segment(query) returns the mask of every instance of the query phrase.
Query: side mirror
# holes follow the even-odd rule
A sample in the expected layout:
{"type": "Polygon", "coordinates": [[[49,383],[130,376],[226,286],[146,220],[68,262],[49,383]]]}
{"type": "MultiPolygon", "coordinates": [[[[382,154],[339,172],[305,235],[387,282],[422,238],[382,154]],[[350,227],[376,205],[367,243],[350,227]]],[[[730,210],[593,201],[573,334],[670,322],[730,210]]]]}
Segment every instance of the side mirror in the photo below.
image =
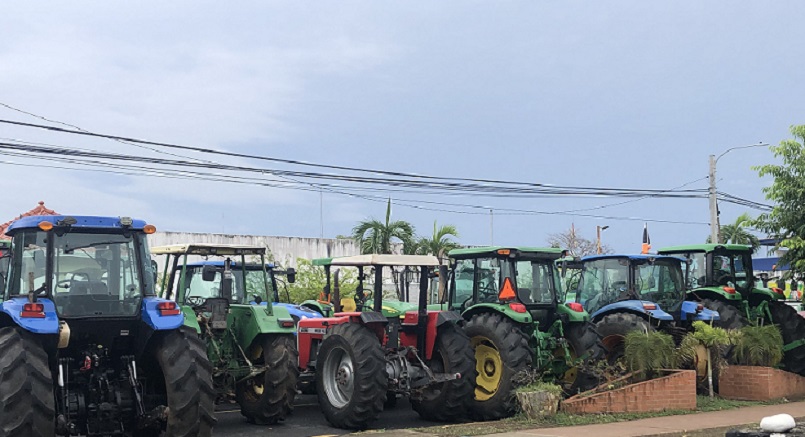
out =
{"type": "Polygon", "coordinates": [[[296,272],[294,268],[287,268],[286,270],[286,274],[287,282],[290,283],[295,283],[296,277],[296,272]]]}
{"type": "Polygon", "coordinates": [[[215,266],[209,265],[205,265],[202,269],[202,280],[206,282],[210,282],[215,280],[216,274],[217,271],[215,266]]]}
{"type": "Polygon", "coordinates": [[[151,260],[151,267],[153,276],[154,284],[157,285],[158,279],[158,265],[156,261],[152,259],[151,260]]]}

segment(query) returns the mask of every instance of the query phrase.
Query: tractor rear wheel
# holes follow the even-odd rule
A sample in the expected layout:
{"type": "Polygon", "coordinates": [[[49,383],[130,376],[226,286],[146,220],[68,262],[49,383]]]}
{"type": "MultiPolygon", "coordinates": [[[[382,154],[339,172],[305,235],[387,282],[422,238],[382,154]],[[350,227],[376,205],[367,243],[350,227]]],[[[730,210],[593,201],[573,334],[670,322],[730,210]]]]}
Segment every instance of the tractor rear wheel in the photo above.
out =
{"type": "MultiPolygon", "coordinates": [[[[778,325],[782,335],[784,345],[805,339],[805,319],[798,314],[795,309],[782,302],[769,301],[769,311],[773,319],[773,323],[778,325]]],[[[783,363],[785,370],[805,376],[805,343],[784,352],[783,363]]]]}
{"type": "Polygon", "coordinates": [[[383,407],[388,386],[388,374],[386,370],[384,354],[379,340],[373,331],[363,325],[355,323],[345,323],[330,328],[319,349],[317,360],[316,389],[320,407],[329,423],[338,428],[358,430],[366,428],[370,422],[376,419],[383,407]]]}
{"type": "Polygon", "coordinates": [[[421,399],[411,401],[413,409],[425,420],[429,420],[446,422],[459,420],[465,417],[470,405],[476,377],[473,352],[469,337],[456,325],[452,323],[447,323],[439,327],[431,360],[427,363],[433,373],[458,373],[460,378],[437,384],[432,384],[425,389],[421,399]]]}
{"type": "Polygon", "coordinates": [[[643,318],[633,313],[614,313],[605,315],[595,324],[595,328],[601,336],[601,341],[606,351],[606,360],[611,364],[613,363],[624,355],[625,339],[626,334],[632,331],[638,330],[642,332],[649,332],[654,330],[648,322],[643,318]]]}
{"type": "Polygon", "coordinates": [[[160,436],[166,437],[210,437],[215,423],[214,408],[216,394],[212,384],[212,367],[207,357],[205,345],[198,337],[195,331],[184,326],[177,330],[166,332],[159,341],[155,350],[156,360],[164,377],[168,415],[166,427],[160,436]]]}
{"type": "Polygon", "coordinates": [[[0,328],[0,348],[3,352],[0,358],[0,436],[50,437],[55,434],[55,402],[52,376],[48,363],[48,356],[32,334],[12,327],[0,328]]]}
{"type": "Polygon", "coordinates": [[[738,308],[723,301],[710,299],[702,299],[701,302],[705,308],[719,312],[719,320],[713,320],[713,326],[725,329],[738,329],[749,324],[748,319],[742,314],[738,308]]]}
{"type": "Polygon", "coordinates": [[[606,355],[606,350],[602,342],[602,338],[592,323],[574,323],[564,331],[572,359],[584,358],[577,365],[567,370],[562,376],[561,381],[566,393],[571,395],[594,388],[599,384],[598,378],[587,369],[588,365],[603,360],[606,355]]]}
{"type": "Polygon", "coordinates": [[[241,408],[241,414],[251,423],[262,425],[274,424],[286,418],[292,411],[296,391],[298,372],[298,356],[293,335],[266,335],[257,338],[249,349],[251,362],[255,366],[265,366],[266,370],[261,374],[242,382],[236,386],[236,399],[241,408]]]}
{"type": "Polygon", "coordinates": [[[529,346],[525,333],[515,325],[513,321],[498,313],[481,313],[473,316],[466,324],[464,329],[474,349],[477,373],[475,395],[472,404],[473,414],[482,420],[495,420],[510,416],[516,413],[518,405],[515,395],[515,375],[531,368],[534,352],[529,346]]]}

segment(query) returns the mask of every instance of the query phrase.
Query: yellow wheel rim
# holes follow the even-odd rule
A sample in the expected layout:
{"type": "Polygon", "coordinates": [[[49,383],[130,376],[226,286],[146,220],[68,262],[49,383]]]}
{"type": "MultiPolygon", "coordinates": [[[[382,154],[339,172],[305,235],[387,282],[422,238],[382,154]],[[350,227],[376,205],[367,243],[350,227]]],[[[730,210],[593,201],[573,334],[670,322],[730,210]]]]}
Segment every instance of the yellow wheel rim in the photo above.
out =
{"type": "Polygon", "coordinates": [[[707,381],[707,351],[705,347],[701,345],[697,345],[695,348],[694,361],[695,369],[697,373],[697,379],[701,381],[707,381]]]}
{"type": "MultiPolygon", "coordinates": [[[[251,379],[250,384],[252,392],[258,397],[262,395],[264,391],[263,383],[263,379],[261,376],[257,376],[251,379]]],[[[259,345],[255,345],[251,350],[249,359],[253,362],[261,359],[263,355],[263,348],[259,345]]]]}
{"type": "Polygon", "coordinates": [[[487,338],[481,336],[472,338],[472,343],[475,350],[476,368],[478,375],[476,380],[475,399],[479,401],[486,401],[493,397],[496,393],[499,387],[503,370],[503,366],[499,351],[495,347],[493,343],[487,338]]]}
{"type": "MultiPolygon", "coordinates": [[[[568,385],[572,385],[576,380],[578,376],[578,365],[573,365],[563,374],[561,379],[564,384],[568,385]]],[[[563,361],[564,361],[565,357],[565,352],[564,348],[559,347],[554,352],[554,357],[563,361]]],[[[578,356],[576,352],[572,346],[568,343],[568,349],[570,357],[571,362],[573,363],[577,360],[578,356]]]]}

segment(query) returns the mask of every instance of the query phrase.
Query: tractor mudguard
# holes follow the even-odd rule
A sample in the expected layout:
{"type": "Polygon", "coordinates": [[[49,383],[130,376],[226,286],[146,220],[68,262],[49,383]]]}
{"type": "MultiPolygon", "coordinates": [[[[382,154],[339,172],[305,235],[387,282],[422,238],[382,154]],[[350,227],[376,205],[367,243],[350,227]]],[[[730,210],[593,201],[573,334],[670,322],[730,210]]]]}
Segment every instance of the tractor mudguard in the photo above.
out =
{"type": "Polygon", "coordinates": [[[329,316],[332,312],[333,306],[330,304],[322,303],[316,300],[305,300],[299,305],[303,307],[310,309],[319,313],[325,316],[325,317],[329,316]]]}
{"type": "Polygon", "coordinates": [[[762,288],[753,288],[750,293],[750,295],[753,301],[761,299],[766,300],[786,300],[785,295],[781,293],[775,293],[772,289],[762,288]]]}
{"type": "Polygon", "coordinates": [[[534,321],[528,312],[523,313],[514,311],[510,306],[505,304],[485,303],[480,303],[472,306],[463,312],[461,315],[465,320],[468,320],[476,314],[484,312],[491,312],[500,313],[518,323],[526,324],[530,324],[534,321]]]}
{"type": "MultiPolygon", "coordinates": [[[[359,313],[361,321],[366,324],[371,323],[375,323],[388,324],[388,319],[383,313],[369,311],[359,313]]],[[[353,314],[351,313],[337,313],[340,314],[353,314]]]]}
{"type": "Polygon", "coordinates": [[[201,330],[200,326],[198,322],[197,316],[193,308],[187,305],[183,305],[181,308],[183,313],[184,319],[184,325],[195,330],[197,334],[201,334],[201,330]]]}
{"type": "Polygon", "coordinates": [[[435,313],[439,314],[437,317],[436,326],[438,327],[448,322],[457,323],[461,318],[456,312],[450,311],[440,311],[435,313]]]}
{"type": "Polygon", "coordinates": [[[26,330],[36,334],[59,334],[59,322],[54,303],[49,299],[43,297],[36,301],[44,306],[44,317],[22,317],[24,305],[29,302],[28,297],[16,297],[5,301],[0,304],[3,312],[10,316],[14,323],[26,330]]]}
{"type": "Polygon", "coordinates": [[[590,320],[590,316],[588,312],[582,308],[580,304],[573,302],[566,302],[565,304],[561,304],[557,306],[557,313],[561,316],[567,317],[567,322],[572,323],[582,323],[586,322],[590,320]]]}
{"type": "Polygon", "coordinates": [[[229,315],[227,319],[227,324],[234,334],[236,340],[241,347],[245,348],[251,344],[258,335],[265,334],[286,334],[293,335],[295,332],[293,319],[286,308],[282,307],[273,308],[273,315],[268,315],[271,310],[264,306],[236,304],[232,304],[229,308],[229,315]],[[282,325],[287,324],[287,327],[282,325]]]}
{"type": "Polygon", "coordinates": [[[708,322],[720,320],[720,316],[718,312],[704,307],[700,312],[698,309],[699,303],[691,301],[683,301],[681,307],[681,320],[700,321],[708,322]]]}
{"type": "MultiPolygon", "coordinates": [[[[277,307],[284,307],[288,311],[290,315],[298,320],[309,318],[320,318],[324,316],[319,312],[311,309],[307,307],[295,304],[278,302],[273,302],[272,304],[275,311],[277,307]]],[[[258,305],[267,306],[267,302],[263,302],[258,305]]],[[[252,303],[256,305],[256,303],[252,303]]]]}
{"type": "Polygon", "coordinates": [[[611,313],[627,312],[634,313],[643,317],[648,317],[663,321],[673,321],[673,316],[661,309],[659,305],[653,302],[637,300],[627,300],[610,304],[603,307],[591,315],[593,321],[598,321],[604,316],[611,313]],[[646,309],[643,305],[654,305],[655,309],[646,309]]]}
{"type": "MultiPolygon", "coordinates": [[[[156,331],[177,329],[184,324],[185,318],[183,312],[179,311],[177,314],[167,315],[161,315],[160,310],[156,308],[159,303],[167,302],[174,303],[173,301],[155,297],[144,297],[141,307],[141,316],[143,321],[156,331]]],[[[181,308],[177,305],[177,309],[181,308]]]]}
{"type": "Polygon", "coordinates": [[[694,300],[709,299],[718,300],[735,303],[740,302],[743,298],[740,293],[734,292],[736,291],[730,292],[724,290],[724,287],[705,287],[701,288],[698,288],[688,292],[687,299],[694,300]]]}

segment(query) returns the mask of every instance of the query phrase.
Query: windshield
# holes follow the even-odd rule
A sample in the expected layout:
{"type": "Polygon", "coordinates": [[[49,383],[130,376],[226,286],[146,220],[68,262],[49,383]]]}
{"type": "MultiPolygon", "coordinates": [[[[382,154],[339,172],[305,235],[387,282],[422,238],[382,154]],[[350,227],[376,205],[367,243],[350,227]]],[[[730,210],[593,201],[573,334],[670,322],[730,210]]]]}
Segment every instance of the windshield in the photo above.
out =
{"type": "Polygon", "coordinates": [[[549,304],[553,302],[556,291],[561,289],[560,279],[552,261],[545,260],[539,261],[519,260],[514,263],[516,274],[516,285],[518,297],[521,302],[525,304],[549,304]]]}
{"type": "Polygon", "coordinates": [[[673,259],[645,260],[635,260],[631,262],[626,258],[612,258],[585,262],[580,285],[578,300],[588,312],[594,312],[609,304],[619,301],[633,299],[645,300],[657,303],[662,307],[670,310],[675,308],[683,298],[684,284],[681,266],[682,261],[673,259]],[[630,280],[630,268],[633,276],[630,280]]]}
{"type": "Polygon", "coordinates": [[[751,260],[751,255],[747,253],[713,253],[712,258],[713,283],[718,286],[726,286],[735,288],[741,290],[747,290],[753,286],[753,279],[749,268],[751,260]]]}
{"type": "MultiPolygon", "coordinates": [[[[255,296],[259,296],[260,300],[264,302],[274,301],[274,290],[271,282],[267,281],[260,266],[247,266],[245,281],[246,290],[244,294],[243,270],[236,266],[232,268],[233,280],[233,294],[232,301],[238,303],[247,303],[255,300],[255,296]]],[[[213,281],[203,281],[202,276],[203,266],[187,266],[185,282],[185,302],[198,305],[208,298],[222,297],[220,293],[223,270],[222,266],[217,268],[213,281]]]]}
{"type": "Polygon", "coordinates": [[[111,315],[135,315],[139,312],[142,294],[153,295],[153,285],[149,263],[147,271],[140,272],[141,261],[147,258],[147,248],[138,233],[132,235],[68,232],[63,235],[38,231],[25,231],[14,235],[12,247],[15,259],[20,260],[11,265],[8,295],[25,295],[33,291],[43,295],[52,296],[59,314],[66,317],[106,316],[111,315]],[[48,237],[53,238],[53,255],[51,277],[52,290],[46,290],[46,242],[48,237]],[[144,284],[140,280],[148,275],[144,284]]]}
{"type": "Polygon", "coordinates": [[[706,258],[706,252],[695,252],[687,254],[687,257],[690,261],[687,267],[686,280],[686,289],[693,289],[707,285],[706,258]]]}
{"type": "Polygon", "coordinates": [[[645,261],[635,266],[635,288],[640,299],[658,303],[664,310],[674,310],[683,299],[684,293],[684,283],[682,271],[682,260],[668,259],[658,259],[653,262],[645,261]]]}
{"type": "Polygon", "coordinates": [[[583,269],[577,293],[577,300],[588,312],[592,313],[606,305],[629,298],[628,287],[628,272],[629,266],[628,259],[622,258],[611,258],[609,259],[601,259],[584,263],[583,269]]]}

